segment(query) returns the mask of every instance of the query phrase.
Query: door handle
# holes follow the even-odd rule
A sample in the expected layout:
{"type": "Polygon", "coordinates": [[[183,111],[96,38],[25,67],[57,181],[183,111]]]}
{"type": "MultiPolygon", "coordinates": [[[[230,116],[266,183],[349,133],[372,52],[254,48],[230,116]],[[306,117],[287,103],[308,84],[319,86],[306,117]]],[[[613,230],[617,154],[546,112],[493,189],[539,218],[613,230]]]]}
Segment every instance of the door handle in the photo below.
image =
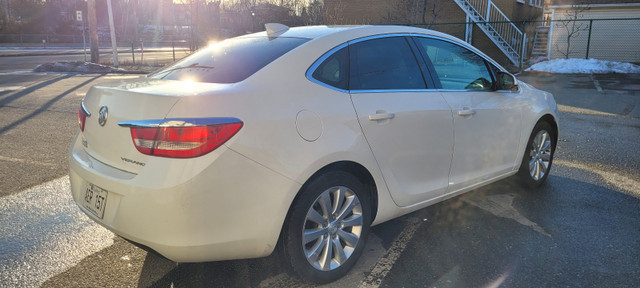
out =
{"type": "Polygon", "coordinates": [[[476,112],[475,110],[468,107],[464,107],[462,110],[458,110],[458,115],[461,116],[465,117],[468,116],[472,116],[476,114],[476,112]]]}
{"type": "Polygon", "coordinates": [[[372,114],[368,116],[369,120],[371,121],[375,121],[386,120],[391,119],[395,117],[395,114],[393,113],[375,113],[377,114],[372,114]]]}

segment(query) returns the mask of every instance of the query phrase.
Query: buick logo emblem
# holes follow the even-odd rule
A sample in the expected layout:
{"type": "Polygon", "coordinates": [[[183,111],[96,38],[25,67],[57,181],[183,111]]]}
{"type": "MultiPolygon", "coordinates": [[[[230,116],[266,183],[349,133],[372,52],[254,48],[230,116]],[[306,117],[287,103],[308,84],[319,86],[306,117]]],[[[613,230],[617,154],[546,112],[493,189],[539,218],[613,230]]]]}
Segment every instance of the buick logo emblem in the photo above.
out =
{"type": "Polygon", "coordinates": [[[108,116],[108,110],[107,106],[102,106],[99,111],[98,123],[102,126],[103,126],[106,124],[108,116]]]}

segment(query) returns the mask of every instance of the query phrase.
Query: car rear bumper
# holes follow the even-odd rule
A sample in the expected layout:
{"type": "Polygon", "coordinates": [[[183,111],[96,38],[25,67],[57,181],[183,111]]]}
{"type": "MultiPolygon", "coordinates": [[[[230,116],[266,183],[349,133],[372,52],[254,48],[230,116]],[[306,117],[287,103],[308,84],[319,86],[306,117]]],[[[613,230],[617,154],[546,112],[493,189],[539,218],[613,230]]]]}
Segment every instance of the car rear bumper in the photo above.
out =
{"type": "Polygon", "coordinates": [[[139,174],[131,174],[103,164],[88,155],[82,148],[80,139],[76,138],[70,152],[70,172],[71,190],[75,202],[91,219],[124,238],[144,245],[177,262],[197,262],[260,257],[269,255],[274,249],[290,205],[301,186],[297,183],[223,146],[213,152],[202,157],[188,160],[161,159],[157,162],[149,161],[139,174]],[[101,219],[83,205],[86,189],[90,183],[108,191],[104,215],[101,219]]]}

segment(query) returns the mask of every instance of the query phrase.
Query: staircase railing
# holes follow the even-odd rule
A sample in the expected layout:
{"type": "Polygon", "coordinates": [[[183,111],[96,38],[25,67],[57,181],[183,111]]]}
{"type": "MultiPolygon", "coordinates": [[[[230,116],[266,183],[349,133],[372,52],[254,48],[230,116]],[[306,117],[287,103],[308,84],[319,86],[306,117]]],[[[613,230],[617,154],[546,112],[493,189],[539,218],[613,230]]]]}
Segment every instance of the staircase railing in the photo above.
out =
{"type": "Polygon", "coordinates": [[[514,64],[519,64],[521,57],[524,53],[524,44],[526,35],[512,23],[508,17],[490,0],[454,0],[467,14],[470,18],[474,20],[478,26],[501,50],[514,64]]]}

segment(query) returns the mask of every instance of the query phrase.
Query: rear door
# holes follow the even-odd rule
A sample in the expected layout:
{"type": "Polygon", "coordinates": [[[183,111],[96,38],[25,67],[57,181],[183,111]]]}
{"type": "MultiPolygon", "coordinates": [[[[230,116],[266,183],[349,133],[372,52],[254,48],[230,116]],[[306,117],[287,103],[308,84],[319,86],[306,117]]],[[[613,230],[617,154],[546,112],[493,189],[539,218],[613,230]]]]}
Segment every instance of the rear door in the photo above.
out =
{"type": "Polygon", "coordinates": [[[427,85],[431,80],[425,81],[409,38],[398,36],[396,37],[381,37],[354,42],[349,45],[349,88],[360,125],[380,167],[384,178],[395,202],[400,206],[406,206],[441,196],[447,191],[449,170],[453,151],[453,122],[450,108],[439,92],[428,89],[427,85]]]}
{"type": "Polygon", "coordinates": [[[454,153],[451,169],[449,191],[455,191],[504,174],[513,170],[519,147],[521,117],[524,103],[517,98],[516,94],[508,92],[502,93],[494,90],[494,67],[483,58],[472,51],[457,44],[442,40],[416,36],[416,42],[427,59],[433,77],[445,100],[452,108],[455,134],[454,153]]]}

